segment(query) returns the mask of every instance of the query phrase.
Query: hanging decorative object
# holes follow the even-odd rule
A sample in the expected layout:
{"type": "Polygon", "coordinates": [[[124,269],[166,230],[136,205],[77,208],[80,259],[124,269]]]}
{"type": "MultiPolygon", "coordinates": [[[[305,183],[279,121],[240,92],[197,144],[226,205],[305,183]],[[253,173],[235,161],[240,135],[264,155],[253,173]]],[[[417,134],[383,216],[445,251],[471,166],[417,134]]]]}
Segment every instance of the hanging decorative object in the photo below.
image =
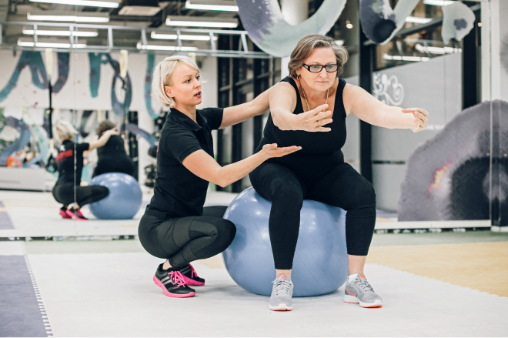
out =
{"type": "Polygon", "coordinates": [[[420,0],[407,0],[399,1],[393,10],[392,9],[389,0],[360,0],[360,15],[362,27],[365,34],[368,38],[377,44],[384,44],[390,41],[397,32],[404,26],[406,18],[410,15],[420,0]]]}
{"type": "Polygon", "coordinates": [[[461,40],[470,32],[474,25],[475,20],[475,16],[472,10],[466,5],[460,2],[456,2],[443,8],[443,24],[441,34],[442,34],[442,38],[445,44],[449,43],[450,39],[461,40]]]}
{"type": "Polygon", "coordinates": [[[298,25],[294,26],[287,23],[282,14],[277,0],[237,0],[236,2],[239,8],[239,14],[244,27],[247,31],[251,39],[261,50],[274,56],[281,57],[289,56],[299,40],[304,36],[310,34],[326,34],[333,26],[339,17],[345,5],[346,0],[325,0],[314,15],[298,25]]]}

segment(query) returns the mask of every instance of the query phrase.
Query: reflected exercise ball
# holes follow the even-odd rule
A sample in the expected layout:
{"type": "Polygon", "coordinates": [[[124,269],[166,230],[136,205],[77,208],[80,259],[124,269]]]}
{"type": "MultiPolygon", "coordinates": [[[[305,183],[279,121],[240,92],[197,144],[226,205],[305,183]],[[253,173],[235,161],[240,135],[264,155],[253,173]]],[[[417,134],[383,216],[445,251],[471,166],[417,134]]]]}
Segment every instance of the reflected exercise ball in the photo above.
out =
{"type": "MultiPolygon", "coordinates": [[[[300,215],[300,230],[293,263],[292,278],[295,297],[316,296],[333,292],[343,285],[347,279],[348,267],[345,233],[345,218],[346,212],[342,209],[312,200],[304,200],[300,215]]],[[[270,240],[268,223],[271,206],[271,202],[263,198],[251,187],[239,194],[230,204],[224,216],[235,224],[237,230],[236,235],[232,243],[223,253],[224,263],[229,274],[236,283],[247,291],[257,294],[269,296],[272,290],[272,282],[275,278],[275,269],[270,240]]]]}
{"type": "Polygon", "coordinates": [[[89,185],[99,185],[107,187],[110,190],[108,196],[99,201],[89,205],[90,210],[94,216],[100,219],[131,219],[136,215],[140,208],[142,200],[142,191],[136,179],[129,175],[122,173],[105,173],[97,176],[90,181],[89,185]]]}

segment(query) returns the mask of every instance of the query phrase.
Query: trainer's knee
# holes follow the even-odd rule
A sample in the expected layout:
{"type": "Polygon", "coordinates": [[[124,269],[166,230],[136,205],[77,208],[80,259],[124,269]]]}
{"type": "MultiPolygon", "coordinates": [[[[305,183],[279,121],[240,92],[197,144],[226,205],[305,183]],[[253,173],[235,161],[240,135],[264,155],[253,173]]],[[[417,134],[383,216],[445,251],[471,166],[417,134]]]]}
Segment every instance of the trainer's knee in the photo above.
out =
{"type": "Polygon", "coordinates": [[[222,219],[215,224],[216,232],[215,234],[216,238],[215,242],[220,252],[224,251],[232,242],[235,236],[236,232],[236,227],[230,220],[222,219]]]}
{"type": "Polygon", "coordinates": [[[100,199],[102,199],[108,196],[110,191],[108,190],[110,189],[104,186],[96,186],[95,190],[96,188],[97,193],[100,197],[100,199]]]}

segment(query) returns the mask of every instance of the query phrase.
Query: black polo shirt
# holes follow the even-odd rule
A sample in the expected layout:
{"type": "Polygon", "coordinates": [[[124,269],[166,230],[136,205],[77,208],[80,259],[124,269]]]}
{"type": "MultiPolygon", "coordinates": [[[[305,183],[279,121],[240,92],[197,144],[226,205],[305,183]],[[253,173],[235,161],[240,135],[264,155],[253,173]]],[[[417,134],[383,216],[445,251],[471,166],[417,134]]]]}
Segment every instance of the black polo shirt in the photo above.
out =
{"type": "Polygon", "coordinates": [[[197,109],[196,114],[197,124],[186,115],[173,108],[168,116],[161,132],[158,149],[157,160],[157,174],[153,196],[150,203],[147,207],[147,213],[166,219],[170,218],[190,216],[200,216],[203,212],[203,207],[209,182],[198,177],[182,165],[182,161],[190,154],[201,149],[207,152],[210,156],[214,157],[213,148],[213,141],[211,131],[219,128],[222,122],[223,108],[213,108],[197,109]]]}

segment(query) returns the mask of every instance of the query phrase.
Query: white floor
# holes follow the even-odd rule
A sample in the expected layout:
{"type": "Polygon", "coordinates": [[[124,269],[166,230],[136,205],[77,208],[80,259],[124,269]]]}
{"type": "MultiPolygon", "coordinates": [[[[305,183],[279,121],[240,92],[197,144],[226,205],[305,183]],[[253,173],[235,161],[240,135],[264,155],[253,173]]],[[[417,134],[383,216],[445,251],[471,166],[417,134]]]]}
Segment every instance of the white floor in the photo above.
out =
{"type": "MultiPolygon", "coordinates": [[[[238,287],[223,268],[211,269],[206,261],[194,263],[198,273],[208,281],[206,286],[197,288],[197,296],[189,299],[168,298],[153,282],[152,277],[159,260],[144,252],[138,242],[132,241],[35,241],[31,243],[0,241],[0,255],[26,255],[48,316],[49,323],[55,336],[508,336],[508,299],[377,265],[367,265],[366,274],[375,289],[384,299],[384,307],[380,309],[365,309],[342,301],[343,287],[333,294],[320,297],[294,299],[294,311],[286,313],[270,312],[267,307],[268,298],[251,294],[238,287]]],[[[0,198],[15,226],[14,230],[0,230],[0,237],[30,237],[63,236],[81,238],[99,238],[104,235],[137,235],[137,227],[143,208],[133,220],[117,221],[90,220],[86,222],[63,220],[58,215],[59,206],[49,193],[35,193],[0,191],[0,198]]],[[[234,198],[234,194],[210,192],[206,204],[227,205],[234,198]]],[[[144,195],[144,203],[148,202],[150,195],[144,195]]]]}
{"type": "MultiPolygon", "coordinates": [[[[5,208],[16,229],[0,229],[0,237],[51,237],[68,236],[81,237],[133,235],[137,235],[137,228],[146,206],[153,195],[144,194],[141,208],[134,218],[130,220],[105,220],[95,219],[86,206],[83,209],[84,216],[91,218],[87,221],[78,221],[63,219],[59,216],[59,209],[61,205],[57,203],[50,192],[42,193],[0,190],[0,200],[5,204],[5,208]]],[[[237,194],[210,191],[207,195],[205,205],[228,205],[237,194]]]]}
{"type": "Polygon", "coordinates": [[[207,279],[207,286],[197,288],[197,297],[180,299],[166,297],[151,279],[159,260],[143,253],[114,253],[105,254],[29,254],[28,258],[31,266],[55,336],[504,336],[508,335],[506,316],[508,312],[508,299],[453,285],[376,265],[367,265],[366,273],[374,288],[384,299],[384,307],[379,309],[364,309],[358,306],[342,302],[343,287],[331,295],[309,298],[295,298],[293,312],[278,313],[267,310],[268,298],[248,293],[235,284],[224,269],[211,269],[200,263],[195,264],[198,273],[207,279]]]}

